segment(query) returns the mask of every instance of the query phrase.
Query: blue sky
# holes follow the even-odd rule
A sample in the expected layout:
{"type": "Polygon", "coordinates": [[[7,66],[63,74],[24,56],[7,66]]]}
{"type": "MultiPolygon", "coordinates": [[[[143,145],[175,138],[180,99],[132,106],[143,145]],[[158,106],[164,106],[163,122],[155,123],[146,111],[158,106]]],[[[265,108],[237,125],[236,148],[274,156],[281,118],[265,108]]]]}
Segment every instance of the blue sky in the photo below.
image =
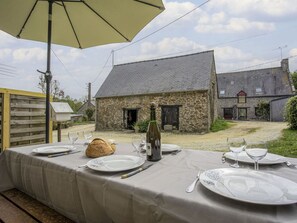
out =
{"type": "MultiPolygon", "coordinates": [[[[184,1],[180,0],[174,1],[165,0],[164,3],[166,10],[143,29],[134,39],[131,43],[111,44],[81,50],[57,45],[52,45],[52,69],[53,79],[58,80],[60,84],[60,88],[64,90],[65,94],[77,99],[83,99],[87,94],[87,83],[92,82],[92,95],[94,96],[112,67],[111,51],[115,49],[114,58],[114,64],[176,56],[214,49],[217,73],[256,69],[280,66],[280,58],[289,58],[290,72],[297,71],[297,7],[296,0],[211,0],[201,7],[179,20],[167,26],[166,25],[205,2],[200,0],[184,1]],[[137,43],[137,41],[161,28],[161,30],[137,43]]],[[[9,88],[39,92],[38,86],[39,74],[36,70],[46,70],[46,43],[17,39],[5,33],[0,30],[0,69],[10,71],[7,77],[0,73],[0,88],[9,88]]]]}

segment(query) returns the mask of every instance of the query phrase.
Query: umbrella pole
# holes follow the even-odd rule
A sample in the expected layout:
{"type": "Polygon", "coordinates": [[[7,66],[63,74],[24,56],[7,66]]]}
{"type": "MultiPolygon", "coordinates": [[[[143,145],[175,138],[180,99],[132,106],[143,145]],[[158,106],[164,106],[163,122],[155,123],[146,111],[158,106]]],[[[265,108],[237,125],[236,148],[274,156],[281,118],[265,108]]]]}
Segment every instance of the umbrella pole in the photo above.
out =
{"type": "Polygon", "coordinates": [[[46,87],[46,143],[49,143],[50,123],[50,87],[52,77],[51,70],[51,46],[52,26],[52,5],[54,0],[48,0],[49,5],[48,12],[48,25],[47,52],[47,69],[45,73],[46,87]]]}

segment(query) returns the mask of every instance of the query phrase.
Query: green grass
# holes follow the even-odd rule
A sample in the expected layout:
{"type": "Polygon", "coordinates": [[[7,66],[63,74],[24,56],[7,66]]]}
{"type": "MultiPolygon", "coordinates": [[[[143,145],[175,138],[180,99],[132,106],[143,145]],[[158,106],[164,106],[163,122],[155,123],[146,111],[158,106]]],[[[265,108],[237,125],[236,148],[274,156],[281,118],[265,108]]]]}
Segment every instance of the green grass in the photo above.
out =
{"type": "Polygon", "coordinates": [[[221,118],[217,118],[212,124],[210,130],[212,132],[216,132],[230,128],[232,125],[232,123],[231,122],[227,122],[227,121],[221,118]]]}
{"type": "Polygon", "coordinates": [[[282,133],[282,137],[276,140],[268,142],[268,144],[269,152],[277,154],[288,157],[292,157],[297,158],[297,130],[284,129],[282,133]]]}

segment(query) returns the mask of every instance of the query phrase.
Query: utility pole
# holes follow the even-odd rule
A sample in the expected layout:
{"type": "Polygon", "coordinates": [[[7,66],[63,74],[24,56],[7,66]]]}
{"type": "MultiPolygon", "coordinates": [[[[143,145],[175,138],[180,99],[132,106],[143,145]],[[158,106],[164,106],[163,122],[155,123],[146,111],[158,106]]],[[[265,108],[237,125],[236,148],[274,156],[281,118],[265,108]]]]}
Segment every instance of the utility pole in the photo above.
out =
{"type": "Polygon", "coordinates": [[[88,83],[88,103],[91,103],[91,83],[88,83]]]}
{"type": "Polygon", "coordinates": [[[283,59],[282,54],[282,49],[286,48],[287,46],[286,44],[285,46],[281,46],[277,48],[280,49],[281,57],[281,61],[283,59]]]}

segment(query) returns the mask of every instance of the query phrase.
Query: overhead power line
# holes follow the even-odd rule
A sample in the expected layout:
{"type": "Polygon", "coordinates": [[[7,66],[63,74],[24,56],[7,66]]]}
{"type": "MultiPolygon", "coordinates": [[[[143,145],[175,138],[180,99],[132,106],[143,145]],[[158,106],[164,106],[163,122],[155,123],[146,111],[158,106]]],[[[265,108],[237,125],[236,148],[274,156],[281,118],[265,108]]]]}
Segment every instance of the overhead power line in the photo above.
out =
{"type": "MultiPolygon", "coordinates": [[[[223,72],[225,73],[234,72],[242,70],[244,70],[252,68],[261,66],[272,63],[280,61],[279,60],[278,58],[277,60],[273,60],[269,61],[263,63],[250,66],[246,67],[243,67],[238,69],[232,70],[228,72],[223,72]]],[[[291,55],[293,56],[289,56],[288,59],[292,58],[297,57],[297,55],[291,55]]]]}
{"type": "Polygon", "coordinates": [[[85,88],[80,85],[82,84],[78,82],[74,76],[70,73],[65,65],[53,50],[52,51],[55,56],[63,66],[66,71],[66,72],[76,83],[80,88],[84,89],[85,88]]]}
{"type": "Polygon", "coordinates": [[[93,82],[90,83],[94,83],[99,77],[102,73],[106,66],[112,54],[112,51],[111,51],[104,65],[101,69],[96,78],[95,78],[93,82]]]}
{"type": "Polygon", "coordinates": [[[204,5],[211,1],[212,0],[208,0],[199,5],[194,8],[188,12],[174,20],[164,26],[149,34],[127,45],[114,50],[114,51],[118,51],[131,46],[132,45],[133,45],[147,38],[164,29],[174,23],[191,13],[198,9],[204,5]]]}

